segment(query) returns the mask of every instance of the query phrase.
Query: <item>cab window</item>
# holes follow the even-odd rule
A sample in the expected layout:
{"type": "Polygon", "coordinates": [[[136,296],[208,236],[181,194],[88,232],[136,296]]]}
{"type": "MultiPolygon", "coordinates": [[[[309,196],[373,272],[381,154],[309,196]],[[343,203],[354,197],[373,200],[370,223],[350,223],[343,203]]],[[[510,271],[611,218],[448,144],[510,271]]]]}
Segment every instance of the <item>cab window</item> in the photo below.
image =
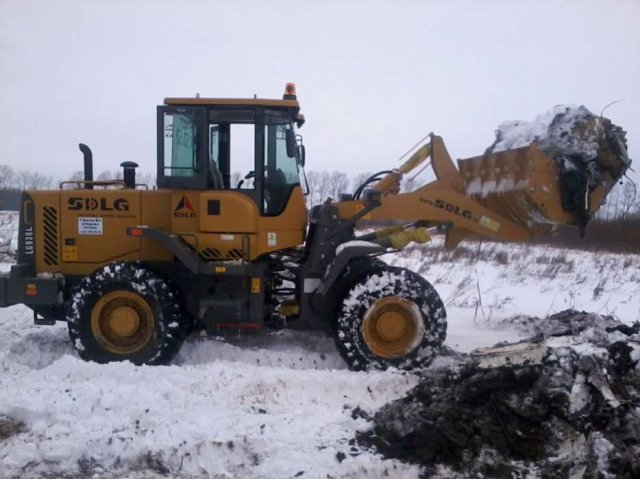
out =
{"type": "Polygon", "coordinates": [[[193,115],[181,113],[164,113],[164,175],[171,177],[187,177],[194,176],[196,169],[196,157],[195,124],[193,115]]]}
{"type": "Polygon", "coordinates": [[[271,119],[271,123],[264,125],[264,178],[263,182],[264,194],[264,214],[273,216],[281,213],[285,208],[293,188],[300,183],[298,167],[295,155],[289,156],[292,152],[287,150],[287,137],[294,134],[292,124],[276,117],[271,119]]]}
{"type": "Polygon", "coordinates": [[[230,158],[231,188],[250,189],[254,189],[255,151],[255,125],[251,124],[233,124],[229,126],[232,140],[230,148],[230,158]]]}

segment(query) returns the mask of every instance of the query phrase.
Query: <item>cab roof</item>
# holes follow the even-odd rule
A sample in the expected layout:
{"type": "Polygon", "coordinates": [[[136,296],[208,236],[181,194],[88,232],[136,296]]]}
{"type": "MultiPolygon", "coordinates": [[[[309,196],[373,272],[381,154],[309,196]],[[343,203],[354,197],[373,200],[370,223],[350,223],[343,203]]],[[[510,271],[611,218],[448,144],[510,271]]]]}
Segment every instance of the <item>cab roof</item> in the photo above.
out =
{"type": "Polygon", "coordinates": [[[282,99],[274,99],[252,98],[203,98],[198,95],[195,97],[170,97],[164,99],[165,105],[184,106],[230,107],[238,106],[249,107],[262,107],[277,108],[289,110],[299,127],[305,122],[304,116],[300,112],[300,106],[297,100],[296,89],[295,83],[290,82],[285,85],[284,93],[282,99]]]}
{"type": "Polygon", "coordinates": [[[279,108],[289,110],[295,120],[298,127],[301,127],[305,121],[304,115],[300,113],[300,105],[294,95],[294,99],[286,99],[238,98],[214,98],[192,97],[170,97],[164,99],[164,105],[186,106],[232,107],[234,106],[279,108]]]}
{"type": "Polygon", "coordinates": [[[299,111],[300,107],[298,100],[288,99],[282,99],[242,98],[213,98],[191,97],[173,97],[164,99],[165,105],[183,105],[220,106],[255,106],[292,109],[299,111]]]}

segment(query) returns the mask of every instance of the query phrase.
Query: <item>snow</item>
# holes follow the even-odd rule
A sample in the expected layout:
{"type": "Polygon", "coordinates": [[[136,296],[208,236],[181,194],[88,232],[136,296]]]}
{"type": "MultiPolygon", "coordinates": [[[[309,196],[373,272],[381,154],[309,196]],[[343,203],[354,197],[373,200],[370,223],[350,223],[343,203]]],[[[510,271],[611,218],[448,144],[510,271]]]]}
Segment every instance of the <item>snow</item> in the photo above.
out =
{"type": "Polygon", "coordinates": [[[470,182],[466,188],[467,195],[479,195],[486,198],[491,193],[505,193],[510,191],[526,189],[529,185],[529,180],[519,180],[517,181],[511,178],[505,177],[500,180],[498,184],[494,181],[489,181],[483,182],[482,179],[478,178],[470,182]]]}
{"type": "Polygon", "coordinates": [[[377,249],[382,250],[379,244],[371,242],[359,240],[353,240],[351,241],[345,242],[341,244],[336,247],[336,256],[340,254],[344,249],[349,248],[355,248],[357,247],[370,249],[377,249]]]}
{"type": "MultiPolygon", "coordinates": [[[[356,411],[374,412],[388,402],[401,397],[419,382],[419,375],[395,370],[380,372],[349,372],[328,335],[289,331],[226,338],[189,337],[172,365],[156,367],[138,366],[127,363],[101,365],[80,360],[68,338],[65,325],[34,326],[31,311],[22,305],[0,310],[0,417],[25,423],[22,431],[0,440],[0,477],[24,476],[231,477],[305,478],[348,477],[417,477],[420,472],[416,466],[385,458],[352,442],[356,431],[366,429],[371,423],[356,411]]],[[[570,307],[619,317],[625,324],[640,320],[640,256],[559,250],[543,246],[488,244],[468,244],[448,254],[437,239],[429,246],[410,248],[385,260],[417,271],[433,284],[446,305],[449,323],[446,345],[459,352],[525,338],[529,334],[515,318],[523,315],[544,316],[570,307]]],[[[580,410],[582,384],[576,384],[571,407],[580,410]]],[[[431,368],[448,364],[450,357],[438,357],[431,368]]],[[[610,447],[603,438],[597,446],[604,453],[610,447]]],[[[11,265],[4,263],[0,269],[7,272],[11,265]]]]}
{"type": "Polygon", "coordinates": [[[316,348],[306,351],[300,335],[289,332],[274,335],[274,342],[261,347],[240,347],[216,340],[190,339],[174,365],[158,367],[136,366],[126,363],[103,365],[81,361],[73,351],[62,325],[47,330],[30,326],[25,307],[13,307],[2,312],[2,331],[11,333],[9,340],[3,335],[0,390],[0,413],[25,423],[28,430],[0,444],[0,477],[21,474],[31,476],[73,474],[131,476],[163,474],[152,466],[162,464],[166,476],[291,477],[302,471],[301,477],[326,477],[326,473],[347,477],[375,477],[390,472],[399,477],[416,477],[416,468],[366,452],[351,452],[350,440],[355,430],[365,427],[365,420],[350,417],[354,406],[373,410],[401,395],[416,384],[416,377],[398,372],[356,374],[345,370],[331,344],[317,340],[316,348]],[[347,456],[341,463],[335,458],[340,451],[347,456]],[[148,462],[149,455],[157,462],[148,462]]]}
{"type": "MultiPolygon", "coordinates": [[[[558,163],[562,172],[587,170],[594,183],[602,183],[606,176],[613,176],[614,181],[620,178],[631,164],[627,149],[626,132],[618,126],[612,124],[609,119],[595,115],[584,106],[560,105],[547,112],[536,117],[535,121],[513,121],[501,123],[496,131],[496,141],[487,149],[487,153],[496,152],[523,147],[533,143],[558,163]],[[610,159],[611,155],[615,155],[615,160],[610,159]]],[[[510,185],[505,185],[502,190],[498,186],[498,191],[510,190],[510,185]]]]}
{"type": "Polygon", "coordinates": [[[438,291],[446,306],[449,324],[447,344],[457,350],[467,352],[478,346],[488,346],[493,338],[512,342],[519,338],[519,333],[510,319],[521,314],[542,317],[570,308],[606,315],[616,315],[624,324],[640,320],[640,256],[636,255],[556,249],[551,247],[522,244],[478,243],[466,243],[452,252],[443,251],[441,238],[435,238],[428,246],[408,248],[393,263],[420,272],[438,291]]]}
{"type": "MultiPolygon", "coordinates": [[[[532,121],[519,120],[515,121],[506,121],[499,124],[496,131],[497,143],[492,147],[492,152],[498,152],[506,150],[524,147],[530,144],[546,137],[552,122],[557,115],[567,112],[579,112],[580,107],[573,105],[558,105],[550,110],[539,115],[532,121]]],[[[571,115],[572,118],[576,115],[571,115]]]]}

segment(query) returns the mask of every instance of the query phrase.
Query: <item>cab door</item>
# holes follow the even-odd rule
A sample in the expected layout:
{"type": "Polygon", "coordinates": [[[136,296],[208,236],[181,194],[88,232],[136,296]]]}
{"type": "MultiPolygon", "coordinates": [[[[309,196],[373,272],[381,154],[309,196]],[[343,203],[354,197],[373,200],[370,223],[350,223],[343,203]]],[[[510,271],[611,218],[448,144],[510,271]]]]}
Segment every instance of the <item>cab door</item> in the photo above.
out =
{"type": "Polygon", "coordinates": [[[207,158],[207,137],[202,133],[206,128],[206,108],[202,107],[178,106],[158,106],[157,113],[157,130],[158,174],[157,183],[159,188],[180,189],[206,189],[208,169],[207,158]]]}

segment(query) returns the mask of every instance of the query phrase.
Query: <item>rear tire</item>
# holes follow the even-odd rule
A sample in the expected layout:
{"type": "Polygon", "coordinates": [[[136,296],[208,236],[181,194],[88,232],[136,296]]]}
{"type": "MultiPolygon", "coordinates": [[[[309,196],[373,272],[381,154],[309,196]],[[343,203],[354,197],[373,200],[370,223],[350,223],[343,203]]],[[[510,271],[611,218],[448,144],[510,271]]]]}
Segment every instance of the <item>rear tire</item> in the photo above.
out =
{"type": "Polygon", "coordinates": [[[378,369],[383,370],[393,367],[405,370],[427,367],[438,354],[446,336],[447,325],[445,308],[437,292],[423,277],[409,270],[389,267],[383,270],[367,273],[354,283],[344,297],[335,326],[335,341],[341,355],[352,370],[378,369]]]}
{"type": "Polygon", "coordinates": [[[118,263],[105,266],[82,280],[73,292],[67,315],[69,335],[81,359],[103,363],[128,360],[136,364],[160,364],[168,362],[177,352],[190,326],[182,318],[178,299],[172,288],[158,275],[137,263],[118,263]]]}

